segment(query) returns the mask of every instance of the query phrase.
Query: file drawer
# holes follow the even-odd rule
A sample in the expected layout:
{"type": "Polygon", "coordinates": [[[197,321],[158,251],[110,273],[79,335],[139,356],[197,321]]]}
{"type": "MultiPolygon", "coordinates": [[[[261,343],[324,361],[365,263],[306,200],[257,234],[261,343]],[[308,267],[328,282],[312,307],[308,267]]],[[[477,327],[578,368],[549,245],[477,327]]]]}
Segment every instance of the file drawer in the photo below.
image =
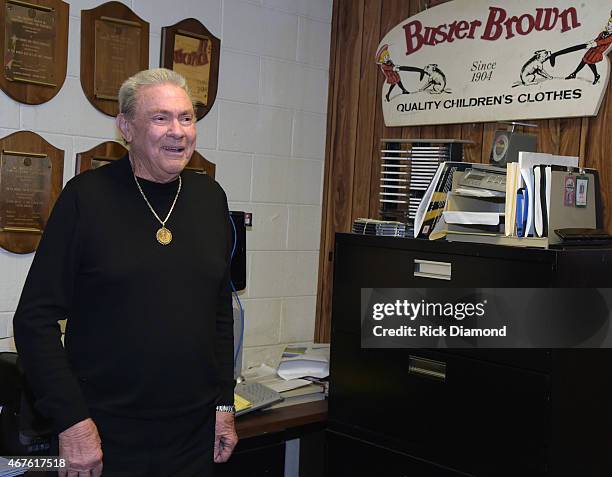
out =
{"type": "Polygon", "coordinates": [[[398,477],[458,477],[466,475],[415,458],[400,452],[396,452],[386,448],[346,436],[332,431],[327,431],[327,477],[365,476],[398,477]]]}
{"type": "Polygon", "coordinates": [[[523,465],[539,466],[550,439],[550,380],[549,375],[428,350],[380,349],[360,349],[358,336],[339,332],[334,335],[331,368],[331,379],[329,411],[331,429],[337,423],[341,430],[351,426],[352,433],[367,439],[382,435],[387,439],[386,445],[396,444],[404,451],[459,470],[470,472],[479,461],[496,462],[518,458],[514,454],[526,454],[521,460],[523,465]],[[431,361],[439,365],[426,366],[431,361]],[[418,364],[424,358],[425,365],[418,364]]]}
{"type": "MultiPolygon", "coordinates": [[[[476,294],[479,287],[526,287],[549,286],[554,275],[554,262],[549,255],[542,257],[526,255],[529,260],[520,261],[503,258],[472,256],[462,254],[440,253],[421,250],[407,250],[366,246],[357,243],[337,248],[334,284],[332,329],[348,333],[361,334],[361,288],[473,288],[476,294]],[[431,264],[448,264],[451,279],[415,276],[415,264],[424,262],[431,264]]],[[[547,350],[449,350],[448,352],[471,356],[478,359],[541,371],[548,371],[550,367],[550,356],[547,350]]],[[[446,269],[440,265],[432,268],[437,271],[446,269]]],[[[424,242],[431,248],[432,243],[424,242]]],[[[409,243],[421,242],[405,240],[409,243]]]]}

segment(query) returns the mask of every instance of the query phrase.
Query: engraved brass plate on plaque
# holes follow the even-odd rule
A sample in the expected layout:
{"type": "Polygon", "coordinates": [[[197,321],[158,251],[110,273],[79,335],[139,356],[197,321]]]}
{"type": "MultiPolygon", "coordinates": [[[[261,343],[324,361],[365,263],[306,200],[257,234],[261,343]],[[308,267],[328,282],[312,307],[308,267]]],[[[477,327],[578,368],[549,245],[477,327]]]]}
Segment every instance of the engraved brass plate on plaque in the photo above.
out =
{"type": "Polygon", "coordinates": [[[117,100],[120,86],[127,78],[140,71],[141,26],[137,23],[125,20],[105,17],[95,20],[95,51],[94,94],[97,99],[117,100]]]}
{"type": "Polygon", "coordinates": [[[50,157],[45,157],[34,156],[3,153],[0,157],[0,230],[5,231],[42,233],[48,217],[51,197],[52,169],[50,157]]]}
{"type": "Polygon", "coordinates": [[[4,75],[7,80],[45,86],[55,87],[57,80],[55,76],[55,45],[57,34],[57,12],[49,8],[15,0],[7,0],[5,4],[5,16],[6,20],[3,57],[4,61],[4,75]]]}

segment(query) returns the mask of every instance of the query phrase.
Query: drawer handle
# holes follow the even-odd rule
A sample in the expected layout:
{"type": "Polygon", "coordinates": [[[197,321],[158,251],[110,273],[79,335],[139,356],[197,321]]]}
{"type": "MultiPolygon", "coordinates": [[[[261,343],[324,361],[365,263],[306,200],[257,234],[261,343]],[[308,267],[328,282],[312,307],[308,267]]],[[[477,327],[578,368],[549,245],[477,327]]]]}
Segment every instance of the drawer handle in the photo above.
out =
{"type": "Polygon", "coordinates": [[[435,380],[444,382],[446,378],[446,363],[442,362],[414,356],[409,356],[409,366],[408,373],[433,379],[435,380]]]}
{"type": "Polygon", "coordinates": [[[416,277],[421,277],[442,280],[451,280],[452,271],[451,273],[452,264],[448,262],[440,262],[418,259],[414,259],[414,271],[413,275],[416,277]]]}

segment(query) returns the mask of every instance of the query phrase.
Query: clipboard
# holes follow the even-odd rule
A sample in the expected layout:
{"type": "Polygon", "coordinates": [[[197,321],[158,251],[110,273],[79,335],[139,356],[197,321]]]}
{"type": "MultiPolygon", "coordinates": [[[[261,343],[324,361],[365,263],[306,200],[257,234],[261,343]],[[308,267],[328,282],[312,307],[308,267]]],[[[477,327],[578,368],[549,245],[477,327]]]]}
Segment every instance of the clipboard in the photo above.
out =
{"type": "Polygon", "coordinates": [[[561,243],[561,238],[551,231],[559,229],[572,228],[579,228],[596,229],[601,227],[602,215],[598,172],[594,169],[584,169],[571,167],[550,165],[541,167],[547,168],[543,172],[544,181],[540,188],[546,201],[547,211],[542,213],[548,215],[547,227],[549,244],[561,243]],[[584,179],[588,186],[584,192],[584,199],[582,203],[567,204],[565,196],[566,190],[566,178],[571,175],[584,179]]]}

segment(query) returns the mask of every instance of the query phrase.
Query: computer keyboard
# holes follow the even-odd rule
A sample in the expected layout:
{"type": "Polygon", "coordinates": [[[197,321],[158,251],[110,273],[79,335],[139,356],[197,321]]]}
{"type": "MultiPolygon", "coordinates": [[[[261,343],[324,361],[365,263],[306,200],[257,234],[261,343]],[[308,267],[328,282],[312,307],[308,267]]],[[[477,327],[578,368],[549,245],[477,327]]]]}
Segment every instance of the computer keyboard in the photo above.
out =
{"type": "Polygon", "coordinates": [[[235,394],[246,400],[252,405],[248,408],[236,411],[236,416],[238,416],[270,405],[283,400],[282,396],[277,392],[270,388],[260,383],[254,382],[243,382],[235,385],[235,394]]]}

